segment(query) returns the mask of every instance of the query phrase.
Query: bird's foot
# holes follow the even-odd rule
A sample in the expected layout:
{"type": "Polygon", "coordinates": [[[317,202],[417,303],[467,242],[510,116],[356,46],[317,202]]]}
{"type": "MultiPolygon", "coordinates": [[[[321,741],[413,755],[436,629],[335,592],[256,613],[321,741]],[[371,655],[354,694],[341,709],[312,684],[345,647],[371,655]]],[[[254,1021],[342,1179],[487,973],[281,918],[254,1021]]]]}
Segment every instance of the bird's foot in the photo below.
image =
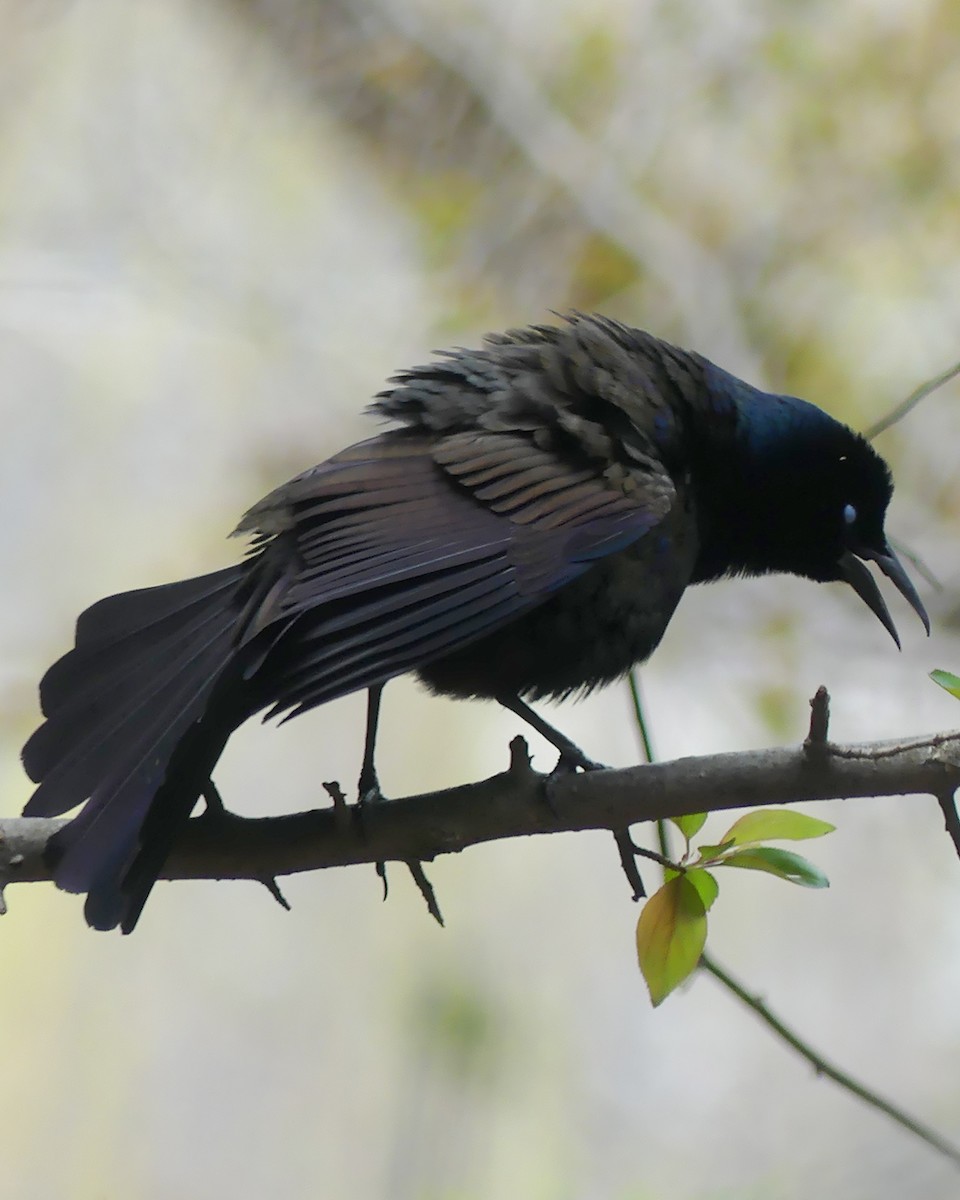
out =
{"type": "Polygon", "coordinates": [[[559,757],[550,777],[558,777],[579,771],[588,772],[608,769],[606,765],[589,758],[577,747],[571,744],[570,747],[562,749],[559,757]]]}
{"type": "Polygon", "coordinates": [[[358,787],[358,793],[357,804],[359,808],[372,807],[389,802],[388,798],[384,795],[378,783],[375,782],[372,786],[362,787],[358,787]]]}
{"type": "Polygon", "coordinates": [[[388,798],[383,793],[380,785],[378,776],[375,770],[364,767],[359,778],[357,788],[357,804],[361,811],[364,806],[374,806],[388,802],[388,798]]]}
{"type": "MultiPolygon", "coordinates": [[[[361,773],[358,783],[358,796],[355,810],[361,836],[366,839],[369,835],[368,818],[378,806],[388,803],[388,799],[382,792],[376,771],[365,766],[361,773]]],[[[389,888],[385,861],[378,860],[375,864],[376,873],[382,884],[383,890],[383,901],[387,899],[389,888]]]]}
{"type": "MultiPolygon", "coordinates": [[[[365,820],[377,807],[389,803],[388,797],[384,796],[375,773],[363,772],[358,783],[358,799],[355,807],[362,837],[369,836],[365,820]]],[[[422,863],[419,859],[407,859],[406,863],[414,881],[426,904],[429,912],[442,927],[444,923],[434,890],[424,871],[422,863]]],[[[386,862],[379,859],[375,864],[376,873],[382,884],[384,902],[387,898],[389,890],[386,862]]]]}

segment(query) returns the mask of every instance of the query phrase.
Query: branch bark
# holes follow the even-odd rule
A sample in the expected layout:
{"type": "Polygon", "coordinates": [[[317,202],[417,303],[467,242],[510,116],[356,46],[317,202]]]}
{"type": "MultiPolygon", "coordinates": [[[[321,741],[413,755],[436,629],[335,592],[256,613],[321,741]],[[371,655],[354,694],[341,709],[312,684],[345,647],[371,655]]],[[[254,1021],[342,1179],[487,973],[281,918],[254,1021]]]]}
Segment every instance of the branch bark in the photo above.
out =
{"type": "MultiPolygon", "coordinates": [[[[523,738],[512,741],[510,768],[484,781],[362,808],[337,806],[278,817],[252,819],[211,812],[192,819],[161,875],[166,879],[271,879],[281,875],[361,863],[425,861],[490,840],[593,829],[616,830],[637,823],[697,812],[828,799],[929,793],[942,804],[960,787],[960,734],[958,730],[904,740],[845,745],[820,743],[680,759],[624,769],[549,777],[532,770],[523,738]]],[[[0,884],[49,880],[52,872],[44,852],[50,836],[66,822],[60,819],[17,819],[0,820],[0,884]]]]}

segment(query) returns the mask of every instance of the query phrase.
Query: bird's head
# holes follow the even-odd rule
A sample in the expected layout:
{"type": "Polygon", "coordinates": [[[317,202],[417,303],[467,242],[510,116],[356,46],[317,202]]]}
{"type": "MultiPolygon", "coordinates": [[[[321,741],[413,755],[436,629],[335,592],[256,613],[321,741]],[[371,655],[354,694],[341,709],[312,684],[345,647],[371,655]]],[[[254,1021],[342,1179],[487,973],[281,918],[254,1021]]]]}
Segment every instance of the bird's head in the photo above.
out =
{"type": "Polygon", "coordinates": [[[912,582],[891,546],[885,530],[885,517],[894,487],[888,465],[861,436],[841,424],[836,434],[837,446],[844,453],[828,455],[822,470],[824,493],[830,498],[818,513],[819,523],[830,530],[829,551],[821,554],[819,562],[812,564],[811,577],[822,580],[842,580],[849,584],[883,624],[899,648],[900,642],[896,628],[876,581],[866,563],[873,562],[890,580],[919,616],[928,635],[931,631],[928,616],[912,582]]]}
{"type": "MultiPolygon", "coordinates": [[[[736,435],[728,449],[730,469],[714,472],[713,496],[704,497],[700,509],[716,513],[707,519],[706,557],[715,560],[699,578],[715,577],[721,574],[787,572],[822,582],[841,580],[851,585],[900,646],[897,631],[868,563],[873,563],[888,577],[918,615],[929,635],[929,620],[917,592],[890,545],[884,526],[894,486],[889,468],[872,446],[860,435],[808,402],[793,397],[768,395],[742,385],[736,400],[736,435]]],[[[717,463],[716,447],[710,456],[717,463]]]]}

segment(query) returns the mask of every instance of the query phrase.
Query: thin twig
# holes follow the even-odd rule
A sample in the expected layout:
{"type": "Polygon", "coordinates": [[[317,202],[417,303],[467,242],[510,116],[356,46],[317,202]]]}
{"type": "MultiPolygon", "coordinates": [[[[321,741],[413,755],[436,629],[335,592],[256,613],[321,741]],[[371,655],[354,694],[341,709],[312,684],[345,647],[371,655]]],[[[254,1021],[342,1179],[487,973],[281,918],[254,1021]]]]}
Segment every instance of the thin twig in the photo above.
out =
{"type": "Polygon", "coordinates": [[[644,763],[653,763],[655,759],[652,743],[646,720],[645,711],[640,690],[638,673],[631,669],[628,678],[634,713],[641,742],[644,763]]]}
{"type": "MultiPolygon", "coordinates": [[[[939,375],[919,385],[906,399],[901,402],[886,416],[867,428],[862,435],[868,440],[872,440],[905,417],[927,397],[960,374],[960,361],[939,375]]],[[[920,557],[897,539],[889,538],[890,542],[895,551],[905,558],[928,583],[937,590],[943,590],[943,584],[920,557]]]]}
{"type": "Polygon", "coordinates": [[[863,436],[870,441],[901,420],[929,395],[960,374],[960,361],[939,375],[919,385],[906,399],[901,402],[887,415],[863,431],[863,436]]]}
{"type": "MultiPolygon", "coordinates": [[[[639,688],[639,679],[636,671],[631,669],[628,679],[633,705],[634,714],[641,741],[643,761],[649,764],[654,761],[651,738],[647,727],[644,708],[639,688]]],[[[665,828],[662,821],[656,821],[660,848],[659,860],[663,866],[668,862],[668,850],[665,828]]],[[[645,896],[646,892],[634,861],[634,868],[639,885],[639,891],[635,886],[633,900],[639,900],[645,896]]],[[[617,842],[628,878],[631,878],[624,859],[624,848],[618,835],[617,842]]],[[[624,833],[634,847],[634,854],[639,853],[641,849],[630,839],[629,828],[624,833]]],[[[654,858],[659,857],[653,852],[643,851],[644,854],[654,858]]]]}
{"type": "Polygon", "coordinates": [[[683,871],[685,868],[666,855],[649,849],[634,843],[633,849],[634,853],[648,860],[653,862],[666,869],[683,871]]]}
{"type": "Polygon", "coordinates": [[[817,1074],[830,1079],[840,1087],[918,1138],[960,1166],[960,1149],[892,1103],[871,1090],[812,1050],[806,1042],[777,1016],[759,996],[752,994],[710,956],[702,954],[699,967],[712,976],[743,1004],[753,1011],[776,1035],[788,1044],[804,1059],[812,1065],[817,1074]]]}

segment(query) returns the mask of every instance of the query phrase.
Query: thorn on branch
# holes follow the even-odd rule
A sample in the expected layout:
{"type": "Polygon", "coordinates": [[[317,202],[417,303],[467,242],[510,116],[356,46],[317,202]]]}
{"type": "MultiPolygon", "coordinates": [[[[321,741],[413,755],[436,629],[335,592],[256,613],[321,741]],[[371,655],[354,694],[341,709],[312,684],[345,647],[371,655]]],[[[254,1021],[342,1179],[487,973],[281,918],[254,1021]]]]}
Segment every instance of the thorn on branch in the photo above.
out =
{"type": "Polygon", "coordinates": [[[945,827],[953,843],[956,852],[960,857],[960,817],[957,810],[954,790],[947,790],[937,797],[945,822],[945,827]]]}
{"type": "MultiPolygon", "coordinates": [[[[13,877],[11,871],[16,872],[17,867],[23,865],[24,859],[23,854],[11,854],[6,863],[4,871],[0,871],[0,917],[6,917],[7,909],[6,887],[13,877]]],[[[0,842],[6,841],[5,837],[0,835],[0,842]]]]}
{"type": "Polygon", "coordinates": [[[282,893],[275,877],[271,876],[263,876],[258,879],[283,909],[287,911],[291,911],[291,906],[282,893]]]}
{"type": "Polygon", "coordinates": [[[332,801],[336,826],[341,831],[346,828],[350,820],[349,807],[344,793],[338,782],[334,781],[323,782],[322,786],[332,801]]]}
{"type": "Polygon", "coordinates": [[[619,852],[621,865],[632,892],[632,900],[638,901],[646,896],[645,888],[636,863],[636,856],[640,848],[634,842],[627,828],[612,831],[619,852]]]}
{"type": "Polygon", "coordinates": [[[344,809],[348,808],[345,796],[341,787],[337,781],[322,782],[322,786],[330,798],[335,809],[344,809]]]}
{"type": "Polygon", "coordinates": [[[804,749],[808,752],[825,750],[828,744],[829,714],[829,694],[825,686],[821,685],[810,702],[811,713],[809,730],[808,735],[804,743],[804,749]]]}
{"type": "Polygon", "coordinates": [[[381,860],[375,863],[376,873],[381,880],[383,885],[383,902],[387,901],[389,887],[385,862],[381,860]]]}
{"type": "MultiPolygon", "coordinates": [[[[21,853],[15,853],[8,858],[6,866],[8,868],[2,873],[0,873],[0,916],[6,915],[8,911],[5,896],[5,890],[7,885],[11,880],[10,869],[14,869],[20,866],[24,863],[24,855],[21,853]]],[[[0,836],[0,842],[6,840],[0,836]]]]}
{"type": "Polygon", "coordinates": [[[528,744],[522,736],[518,735],[512,739],[509,745],[510,759],[508,774],[525,777],[532,773],[531,760],[528,744]]]}
{"type": "Polygon", "coordinates": [[[433,887],[426,875],[421,861],[417,859],[406,860],[407,865],[416,884],[427,905],[428,910],[441,927],[444,927],[444,922],[433,887]]]}

